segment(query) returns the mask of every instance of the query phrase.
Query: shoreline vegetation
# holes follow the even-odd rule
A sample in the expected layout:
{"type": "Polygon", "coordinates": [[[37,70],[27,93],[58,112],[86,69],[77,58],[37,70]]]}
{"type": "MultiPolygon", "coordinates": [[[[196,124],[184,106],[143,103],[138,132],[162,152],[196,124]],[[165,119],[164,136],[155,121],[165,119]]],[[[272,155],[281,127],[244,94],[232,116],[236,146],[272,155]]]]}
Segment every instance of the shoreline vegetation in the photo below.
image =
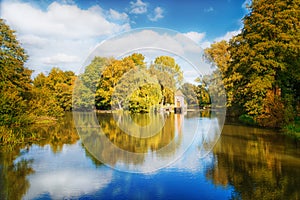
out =
{"type": "Polygon", "coordinates": [[[283,0],[275,1],[257,0],[248,5],[249,13],[244,17],[242,31],[228,41],[215,42],[205,50],[204,58],[213,65],[217,66],[219,71],[215,70],[210,74],[196,79],[194,84],[184,82],[183,71],[174,58],[167,56],[158,56],[150,63],[146,63],[143,55],[138,52],[120,59],[101,57],[95,57],[82,74],[78,75],[71,71],[64,71],[58,68],[54,68],[47,74],[41,73],[32,79],[32,71],[24,66],[28,58],[26,51],[17,40],[15,31],[11,30],[4,20],[0,18],[0,40],[1,44],[0,65],[0,144],[25,142],[29,139],[33,140],[39,138],[30,132],[21,129],[29,125],[43,126],[58,124],[64,114],[73,110],[81,110],[96,109],[98,113],[109,113],[111,108],[129,111],[131,113],[149,113],[153,106],[158,105],[162,107],[176,104],[174,97],[176,90],[181,90],[187,105],[195,105],[200,108],[207,107],[225,96],[227,97],[227,104],[228,116],[237,118],[242,124],[282,130],[280,132],[300,141],[300,31],[300,17],[299,0],[288,2],[283,0]],[[217,94],[212,100],[210,96],[211,93],[217,94]],[[126,73],[126,79],[122,78],[126,73]]]}
{"type": "Polygon", "coordinates": [[[284,134],[294,138],[298,141],[300,141],[300,118],[299,116],[297,117],[296,118],[294,122],[284,126],[281,131],[284,134]]]}

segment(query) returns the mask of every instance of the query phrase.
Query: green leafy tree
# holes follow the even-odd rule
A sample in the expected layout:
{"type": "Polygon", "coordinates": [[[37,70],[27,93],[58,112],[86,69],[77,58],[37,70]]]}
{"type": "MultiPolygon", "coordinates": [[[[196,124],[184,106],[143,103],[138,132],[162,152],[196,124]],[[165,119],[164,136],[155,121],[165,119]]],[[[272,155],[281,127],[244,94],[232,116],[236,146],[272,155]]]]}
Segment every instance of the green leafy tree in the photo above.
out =
{"type": "Polygon", "coordinates": [[[148,113],[152,107],[159,104],[161,100],[162,96],[160,87],[156,78],[149,76],[149,73],[144,69],[134,69],[129,72],[125,74],[120,80],[117,85],[114,92],[112,99],[113,108],[123,109],[124,110],[128,110],[133,113],[148,113]]]}
{"type": "Polygon", "coordinates": [[[209,48],[205,49],[205,56],[206,60],[215,65],[218,67],[218,73],[217,71],[213,72],[210,76],[206,76],[205,80],[210,87],[212,93],[216,94],[216,99],[221,99],[218,97],[226,95],[227,99],[227,105],[229,108],[232,104],[232,94],[231,87],[232,89],[232,84],[230,80],[226,75],[228,73],[229,63],[231,59],[231,56],[229,50],[229,44],[224,39],[223,41],[217,42],[212,44],[209,48]],[[223,88],[223,85],[225,90],[226,90],[226,94],[224,94],[224,90],[219,90],[223,88]],[[215,81],[211,80],[208,79],[215,79],[215,81]],[[208,83],[213,82],[210,84],[208,83]]]}
{"type": "Polygon", "coordinates": [[[185,97],[188,105],[190,106],[193,105],[199,105],[199,103],[197,98],[197,94],[195,90],[196,88],[196,86],[190,83],[185,83],[181,86],[181,90],[185,97]]]}
{"type": "Polygon", "coordinates": [[[131,111],[131,113],[148,113],[150,110],[152,106],[154,106],[158,105],[161,100],[161,95],[160,86],[157,84],[145,83],[147,84],[142,85],[139,89],[133,92],[129,99],[129,111],[131,111]]]}
{"type": "Polygon", "coordinates": [[[34,87],[32,91],[32,96],[35,98],[32,98],[29,104],[29,105],[31,112],[35,114],[36,121],[37,119],[38,121],[40,117],[53,117],[55,118],[60,117],[64,115],[64,108],[60,107],[58,102],[56,98],[51,90],[45,87],[41,88],[38,88],[34,87]]]}
{"type": "Polygon", "coordinates": [[[65,111],[70,111],[72,108],[72,95],[74,83],[76,77],[73,71],[63,71],[57,68],[53,68],[50,72],[47,78],[47,82],[46,84],[48,88],[52,91],[57,101],[59,106],[65,111]]]}
{"type": "Polygon", "coordinates": [[[175,61],[175,59],[169,56],[160,56],[155,59],[154,63],[150,66],[149,71],[149,72],[152,76],[156,77],[161,87],[162,95],[163,93],[163,98],[161,103],[164,105],[168,103],[173,104],[174,102],[174,96],[176,89],[177,88],[182,84],[183,76],[183,72],[182,72],[180,67],[175,61]]]}
{"type": "Polygon", "coordinates": [[[113,58],[95,57],[87,67],[86,65],[85,71],[79,75],[74,91],[73,106],[77,109],[93,109],[94,107],[98,109],[110,109],[111,107],[112,96],[120,80],[125,73],[135,68],[145,69],[146,65],[144,61],[144,56],[141,54],[135,53],[120,60],[118,60],[113,58]]]}
{"type": "Polygon", "coordinates": [[[204,107],[210,105],[211,103],[210,95],[209,94],[206,88],[207,88],[207,86],[204,78],[204,82],[202,78],[198,77],[199,78],[196,78],[195,82],[199,83],[198,84],[197,86],[194,86],[194,91],[195,91],[198,102],[198,104],[200,107],[204,107]]]}
{"type": "Polygon", "coordinates": [[[100,57],[96,56],[91,62],[88,66],[86,66],[85,70],[81,75],[80,73],[79,78],[85,86],[86,87],[92,91],[94,93],[96,91],[100,81],[102,73],[106,66],[107,66],[115,59],[100,57]]]}
{"type": "MultiPolygon", "coordinates": [[[[110,64],[113,60],[114,59],[110,58],[99,57],[97,55],[85,69],[83,73],[78,76],[78,78],[75,83],[73,95],[73,108],[76,110],[90,110],[94,108],[95,106],[95,97],[96,91],[99,86],[100,81],[102,74],[102,73],[106,66],[110,64]]],[[[100,98],[99,96],[96,98],[100,98]]]]}

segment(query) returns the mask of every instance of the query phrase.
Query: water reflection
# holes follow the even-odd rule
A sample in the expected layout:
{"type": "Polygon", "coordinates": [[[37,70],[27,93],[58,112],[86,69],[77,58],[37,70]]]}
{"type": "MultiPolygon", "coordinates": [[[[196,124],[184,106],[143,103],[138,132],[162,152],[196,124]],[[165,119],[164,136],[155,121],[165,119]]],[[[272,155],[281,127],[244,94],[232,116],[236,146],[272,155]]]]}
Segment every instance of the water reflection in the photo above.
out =
{"type": "MultiPolygon", "coordinates": [[[[27,144],[12,147],[2,146],[0,150],[0,199],[121,199],[229,199],[299,199],[300,150],[293,141],[270,130],[233,125],[225,125],[220,139],[218,133],[221,128],[220,118],[224,113],[206,111],[202,113],[190,112],[185,115],[177,115],[171,114],[165,117],[165,128],[157,135],[147,138],[138,138],[126,135],[116,128],[116,122],[111,114],[101,114],[95,123],[90,115],[79,115],[86,128],[86,134],[79,141],[72,118],[65,118],[62,123],[47,127],[32,127],[32,131],[37,131],[40,139],[27,144]],[[151,157],[155,157],[159,160],[168,160],[179,151],[183,151],[185,145],[190,144],[191,134],[194,130],[198,131],[192,143],[184,152],[181,157],[167,167],[154,172],[142,174],[134,174],[115,171],[107,167],[97,159],[94,153],[90,153],[90,148],[95,148],[98,153],[112,158],[116,165],[142,169],[152,161],[151,157]],[[126,154],[119,153],[113,154],[109,146],[104,142],[98,141],[100,126],[104,132],[101,137],[105,137],[109,142],[120,149],[127,150],[138,155],[129,159],[126,154]],[[89,130],[96,122],[99,126],[89,130]],[[158,151],[167,147],[167,151],[158,151]],[[122,144],[122,140],[130,144],[122,144]]],[[[134,118],[135,122],[147,125],[149,118],[144,117],[144,123],[134,118]]]]}
{"type": "MultiPolygon", "coordinates": [[[[77,113],[76,119],[82,141],[86,149],[99,160],[104,162],[109,165],[120,169],[137,171],[152,170],[161,167],[172,160],[177,149],[179,153],[183,153],[184,147],[182,144],[182,138],[181,129],[176,129],[175,125],[180,128],[183,120],[173,114],[164,116],[164,126],[161,128],[155,128],[153,129],[159,132],[150,137],[136,137],[123,131],[118,125],[118,121],[115,121],[116,117],[111,114],[102,114],[98,116],[99,123],[90,125],[93,118],[92,113],[77,113]],[[159,161],[157,162],[153,162],[154,159],[159,161]]],[[[121,121],[128,121],[128,118],[135,119],[138,124],[147,124],[148,117],[141,117],[137,118],[124,114],[120,114],[121,121]]],[[[154,121],[159,118],[153,114],[149,117],[154,121]]],[[[127,129],[133,130],[136,126],[131,127],[131,123],[129,123],[127,129]]],[[[136,133],[139,134],[144,134],[137,128],[136,133]]],[[[156,126],[161,126],[158,122],[156,126]]],[[[185,142],[185,149],[187,145],[187,142],[185,142]]]]}
{"type": "Polygon", "coordinates": [[[30,158],[26,158],[22,156],[28,154],[33,145],[37,144],[42,147],[49,146],[52,152],[56,154],[61,153],[62,149],[65,144],[74,144],[79,138],[74,126],[71,113],[68,113],[65,118],[61,119],[57,124],[49,126],[31,126],[22,128],[22,132],[33,133],[34,137],[28,143],[16,144],[0,146],[0,199],[21,199],[31,186],[30,180],[28,180],[28,176],[33,175],[37,172],[32,164],[35,163],[35,157],[30,158]]]}
{"type": "Polygon", "coordinates": [[[14,159],[14,154],[16,153],[9,154],[5,154],[1,153],[0,156],[0,167],[1,165],[0,172],[0,199],[21,199],[30,187],[30,182],[27,177],[29,175],[33,173],[33,169],[31,165],[32,164],[32,160],[19,160],[21,161],[15,163],[13,159],[14,159]]]}
{"type": "Polygon", "coordinates": [[[221,138],[214,148],[213,152],[215,159],[214,164],[206,173],[206,177],[211,180],[216,185],[221,185],[225,187],[231,185],[235,187],[235,194],[231,197],[234,199],[300,199],[300,193],[299,189],[300,183],[300,153],[299,149],[295,148],[295,144],[289,139],[283,136],[277,135],[273,131],[248,127],[232,125],[226,125],[223,130],[221,138]]]}
{"type": "Polygon", "coordinates": [[[190,146],[194,143],[199,147],[200,153],[199,157],[204,156],[210,151],[220,136],[222,121],[217,118],[225,115],[224,114],[215,112],[214,118],[202,118],[200,112],[191,113],[188,115],[170,113],[166,114],[157,113],[130,115],[125,113],[111,114],[110,113],[97,115],[96,119],[94,113],[76,112],[74,115],[77,127],[84,147],[96,158],[109,166],[119,170],[137,172],[150,172],[159,169],[168,165],[180,158],[190,146]],[[135,135],[122,131],[125,129],[118,126],[124,122],[131,122],[133,118],[135,123],[128,123],[126,130],[135,130],[135,135]],[[153,123],[151,121],[156,121],[162,118],[163,115],[164,126],[160,128],[155,127],[155,124],[159,127],[161,123],[153,123]],[[154,134],[150,137],[139,136],[150,130],[151,131],[155,130],[154,134]],[[149,130],[146,125],[153,124],[149,130]],[[135,125],[140,123],[140,126],[135,125]]]}
{"type": "MultiPolygon", "coordinates": [[[[171,115],[167,117],[164,123],[164,126],[160,127],[161,120],[158,116],[162,115],[134,114],[132,117],[128,114],[119,114],[119,118],[122,122],[116,121],[111,114],[103,114],[100,116],[98,116],[100,126],[102,131],[109,140],[116,146],[126,151],[137,153],[144,153],[150,151],[156,151],[167,145],[174,139],[175,135],[174,118],[178,118],[178,116],[171,115]],[[150,130],[145,130],[143,125],[147,125],[150,117],[153,119],[150,121],[159,121],[159,123],[155,123],[157,127],[150,127],[150,130]],[[128,121],[126,130],[130,130],[129,132],[125,132],[120,128],[119,123],[124,123],[128,121]],[[146,136],[148,131],[154,131],[153,136],[147,137],[143,135],[146,131],[146,136]],[[131,119],[136,120],[136,123],[130,123],[131,119]],[[130,134],[131,130],[135,132],[135,135],[130,134]],[[136,124],[140,124],[140,127],[136,126],[136,124]]],[[[177,142],[180,143],[180,140],[177,142]]]]}
{"type": "Polygon", "coordinates": [[[70,146],[63,146],[61,154],[56,154],[50,151],[50,146],[41,147],[35,146],[31,147],[29,151],[24,158],[27,159],[34,159],[32,167],[36,172],[26,177],[30,183],[30,187],[23,199],[32,199],[37,197],[42,198],[60,199],[67,198],[77,198],[85,194],[93,193],[102,189],[110,183],[112,179],[112,171],[102,167],[104,169],[95,166],[89,159],[85,159],[86,155],[80,143],[70,146]]]}

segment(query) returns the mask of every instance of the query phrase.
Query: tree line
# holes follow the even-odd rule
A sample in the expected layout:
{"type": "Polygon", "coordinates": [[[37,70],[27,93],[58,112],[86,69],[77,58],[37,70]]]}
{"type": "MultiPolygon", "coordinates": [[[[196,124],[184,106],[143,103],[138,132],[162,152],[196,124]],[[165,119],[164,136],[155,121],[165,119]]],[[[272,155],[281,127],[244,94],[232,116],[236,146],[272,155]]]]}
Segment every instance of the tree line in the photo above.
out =
{"type": "Polygon", "coordinates": [[[103,110],[127,110],[133,113],[148,113],[152,109],[158,109],[166,105],[170,105],[174,104],[174,97],[176,90],[180,88],[186,96],[187,103],[197,105],[201,102],[202,106],[204,103],[209,104],[208,95],[205,87],[198,86],[188,83],[183,83],[183,73],[180,66],[175,61],[175,59],[169,56],[158,56],[152,61],[148,67],[144,60],[145,58],[142,54],[134,53],[129,56],[120,59],[100,57],[95,57],[85,69],[83,73],[79,75],[75,84],[73,104],[73,108],[79,110],[90,110],[94,109],[103,110]]]}
{"type": "Polygon", "coordinates": [[[60,117],[67,111],[74,109],[96,109],[105,110],[113,108],[128,110],[133,113],[142,113],[148,112],[157,105],[162,106],[174,103],[174,96],[176,89],[182,86],[183,91],[186,95],[189,103],[197,104],[197,94],[204,96],[205,89],[186,83],[182,85],[183,75],[181,68],[175,61],[175,59],[169,56],[158,56],[148,67],[142,54],[136,53],[120,59],[101,57],[95,57],[90,64],[85,67],[85,71],[77,76],[73,71],[63,71],[58,68],[52,68],[48,74],[42,73],[38,74],[33,80],[31,77],[33,71],[25,67],[24,65],[28,58],[25,51],[17,39],[13,30],[1,19],[0,21],[1,29],[0,41],[1,39],[0,102],[1,106],[0,115],[0,126],[19,126],[32,123],[46,121],[51,121],[60,117]]]}
{"type": "Polygon", "coordinates": [[[18,41],[13,30],[0,18],[1,43],[0,66],[0,102],[1,106],[0,115],[0,126],[28,124],[38,120],[42,116],[57,118],[73,108],[78,109],[127,109],[133,112],[148,112],[155,105],[174,104],[174,92],[180,87],[190,105],[204,106],[209,104],[211,100],[206,90],[221,92],[220,88],[223,84],[226,91],[228,114],[235,116],[248,123],[271,127],[281,127],[294,121],[299,114],[300,88],[300,17],[299,0],[291,0],[287,1],[279,0],[257,0],[248,5],[249,12],[243,19],[243,27],[240,33],[232,38],[229,42],[223,41],[215,43],[205,50],[205,58],[220,69],[221,74],[216,72],[210,76],[198,77],[198,85],[183,82],[183,71],[171,56],[159,56],[147,67],[143,55],[138,53],[119,59],[113,58],[95,57],[85,69],[83,73],[77,76],[72,71],[63,71],[58,68],[54,68],[46,75],[42,73],[31,79],[32,71],[24,66],[28,57],[18,41]],[[223,82],[214,82],[209,80],[220,75],[223,82]],[[72,94],[74,98],[72,103],[72,94]]]}

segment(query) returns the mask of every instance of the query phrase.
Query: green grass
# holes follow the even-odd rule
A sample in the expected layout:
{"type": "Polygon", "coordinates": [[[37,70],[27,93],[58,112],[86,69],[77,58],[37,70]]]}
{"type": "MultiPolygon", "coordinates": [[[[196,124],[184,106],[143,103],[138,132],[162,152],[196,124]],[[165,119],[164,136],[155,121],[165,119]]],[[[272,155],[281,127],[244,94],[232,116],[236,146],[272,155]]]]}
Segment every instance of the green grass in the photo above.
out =
{"type": "Polygon", "coordinates": [[[290,124],[283,127],[283,133],[287,135],[289,135],[293,137],[298,140],[300,140],[300,117],[296,117],[294,122],[290,124]]]}
{"type": "Polygon", "coordinates": [[[247,125],[252,126],[256,126],[257,124],[253,118],[253,117],[250,116],[246,114],[242,114],[244,115],[239,116],[239,118],[238,118],[241,123],[247,125]]]}

